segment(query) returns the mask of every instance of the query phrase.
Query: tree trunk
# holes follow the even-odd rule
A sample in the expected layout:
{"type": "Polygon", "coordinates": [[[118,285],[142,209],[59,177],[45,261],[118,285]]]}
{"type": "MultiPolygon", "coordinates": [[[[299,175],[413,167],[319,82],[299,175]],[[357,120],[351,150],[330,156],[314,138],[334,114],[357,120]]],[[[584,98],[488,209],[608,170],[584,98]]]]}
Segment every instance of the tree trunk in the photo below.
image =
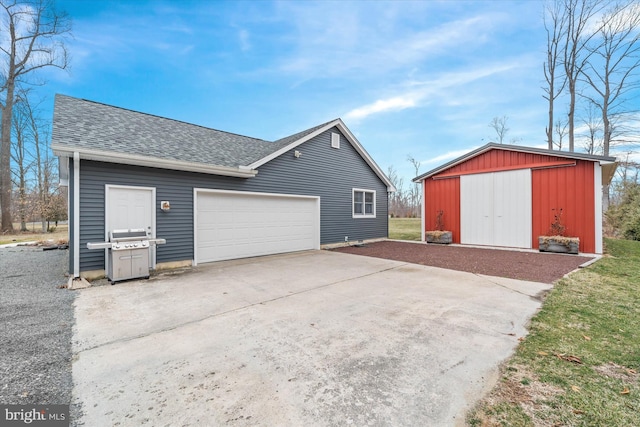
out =
{"type": "Polygon", "coordinates": [[[551,99],[549,102],[549,113],[548,111],[549,121],[548,126],[546,129],[546,133],[548,141],[548,149],[551,150],[553,149],[553,119],[554,115],[553,110],[553,102],[551,99]]]}
{"type": "Polygon", "coordinates": [[[574,153],[574,137],[575,125],[574,121],[575,115],[576,95],[575,90],[575,81],[571,80],[569,83],[570,93],[570,100],[568,116],[568,122],[569,128],[568,132],[569,146],[569,151],[574,153]]]}
{"type": "Polygon", "coordinates": [[[13,229],[11,210],[12,205],[11,200],[12,191],[11,168],[11,136],[12,114],[12,103],[14,92],[12,85],[7,86],[7,93],[4,107],[2,109],[2,116],[0,124],[1,128],[1,139],[0,156],[1,160],[0,169],[0,178],[2,190],[0,194],[0,203],[2,216],[1,225],[2,232],[12,231],[13,229]]]}

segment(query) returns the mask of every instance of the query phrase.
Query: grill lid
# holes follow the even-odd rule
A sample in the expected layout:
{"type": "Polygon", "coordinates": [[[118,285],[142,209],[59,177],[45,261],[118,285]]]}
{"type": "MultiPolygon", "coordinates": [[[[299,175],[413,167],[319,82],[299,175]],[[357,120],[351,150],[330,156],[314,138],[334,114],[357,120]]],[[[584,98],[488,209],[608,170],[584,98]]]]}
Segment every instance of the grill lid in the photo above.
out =
{"type": "Polygon", "coordinates": [[[112,230],[110,233],[110,241],[114,242],[128,240],[138,240],[147,239],[147,235],[145,229],[123,229],[119,230],[112,230]]]}

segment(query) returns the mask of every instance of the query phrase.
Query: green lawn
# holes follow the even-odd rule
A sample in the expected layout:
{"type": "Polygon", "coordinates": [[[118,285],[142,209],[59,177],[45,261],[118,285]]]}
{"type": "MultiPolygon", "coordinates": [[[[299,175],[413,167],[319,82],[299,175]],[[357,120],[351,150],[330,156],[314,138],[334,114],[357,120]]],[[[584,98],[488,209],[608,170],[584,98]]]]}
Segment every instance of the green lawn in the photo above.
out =
{"type": "Polygon", "coordinates": [[[53,232],[41,233],[41,222],[37,223],[29,223],[28,226],[29,231],[23,232],[18,231],[21,224],[17,223],[13,223],[15,232],[3,234],[0,234],[0,245],[4,244],[25,242],[34,241],[44,241],[48,240],[59,241],[68,240],[68,224],[59,224],[53,232]]]}
{"type": "Polygon", "coordinates": [[[421,218],[389,218],[389,238],[392,239],[421,241],[421,236],[420,228],[421,226],[421,218]]]}
{"type": "Polygon", "coordinates": [[[640,426],[640,296],[640,241],[606,240],[607,256],[593,265],[559,281],[546,299],[541,310],[532,320],[529,334],[520,344],[515,354],[505,365],[499,382],[491,393],[467,417],[468,424],[474,426],[640,426]]]}

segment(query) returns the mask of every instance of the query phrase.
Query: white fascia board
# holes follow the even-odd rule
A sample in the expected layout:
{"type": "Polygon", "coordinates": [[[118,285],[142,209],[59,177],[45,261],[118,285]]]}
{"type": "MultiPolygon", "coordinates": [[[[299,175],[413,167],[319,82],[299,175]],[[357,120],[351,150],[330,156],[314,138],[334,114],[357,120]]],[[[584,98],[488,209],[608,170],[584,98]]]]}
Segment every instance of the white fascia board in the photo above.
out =
{"type": "Polygon", "coordinates": [[[369,155],[364,148],[346,126],[341,119],[336,119],[328,124],[280,149],[273,153],[247,166],[247,168],[256,169],[261,166],[309,140],[319,135],[335,126],[339,129],[351,144],[386,185],[388,192],[394,192],[397,190],[375,162],[369,155]]]}
{"type": "Polygon", "coordinates": [[[229,167],[208,165],[182,161],[157,158],[105,151],[84,149],[80,150],[56,144],[52,144],[52,150],[57,157],[72,157],[74,152],[79,152],[81,159],[107,162],[175,170],[194,172],[217,175],[245,178],[249,178],[253,177],[257,174],[257,170],[239,167],[235,168],[229,167]]]}

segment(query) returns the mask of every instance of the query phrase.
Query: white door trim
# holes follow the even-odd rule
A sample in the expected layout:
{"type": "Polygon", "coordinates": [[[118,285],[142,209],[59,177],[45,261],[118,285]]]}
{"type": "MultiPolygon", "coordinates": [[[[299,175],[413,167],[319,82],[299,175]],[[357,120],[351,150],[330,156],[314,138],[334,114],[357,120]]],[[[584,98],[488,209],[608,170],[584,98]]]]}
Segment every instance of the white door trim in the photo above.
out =
{"type": "Polygon", "coordinates": [[[197,235],[198,213],[198,193],[238,195],[242,195],[268,197],[304,199],[311,199],[316,200],[316,218],[317,232],[316,232],[314,245],[315,249],[320,249],[320,196],[295,195],[278,193],[272,193],[245,191],[211,189],[199,188],[193,188],[193,213],[194,217],[193,222],[193,242],[194,258],[192,263],[193,267],[198,265],[198,239],[197,235]]]}
{"type": "MultiPolygon", "coordinates": [[[[104,226],[105,228],[105,241],[109,241],[109,232],[108,228],[109,220],[109,212],[108,208],[109,204],[109,190],[114,189],[127,189],[147,191],[151,191],[151,234],[150,238],[156,238],[156,187],[151,187],[135,186],[123,185],[105,184],[105,202],[104,206],[105,216],[104,226]]],[[[150,245],[150,266],[153,270],[156,265],[156,256],[155,245],[150,245]]],[[[108,271],[108,249],[105,249],[105,272],[108,271]]]]}
{"type": "Polygon", "coordinates": [[[594,162],[594,205],[595,213],[594,211],[595,225],[595,254],[603,254],[603,197],[602,174],[601,166],[599,162],[594,162]]]}

